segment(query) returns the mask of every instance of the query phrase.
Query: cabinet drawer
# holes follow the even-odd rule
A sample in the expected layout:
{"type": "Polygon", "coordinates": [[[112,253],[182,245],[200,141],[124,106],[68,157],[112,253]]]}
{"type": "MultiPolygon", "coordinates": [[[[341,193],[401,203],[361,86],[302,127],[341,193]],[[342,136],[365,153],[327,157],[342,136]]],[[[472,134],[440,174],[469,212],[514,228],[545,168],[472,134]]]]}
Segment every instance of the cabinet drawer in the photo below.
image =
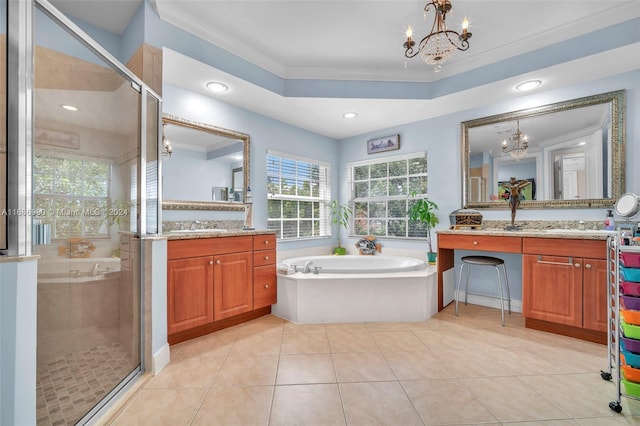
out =
{"type": "Polygon", "coordinates": [[[275,264],[276,258],[276,251],[274,248],[273,250],[269,250],[255,251],[253,255],[253,263],[254,267],[257,267],[267,265],[275,264]]]}
{"type": "Polygon", "coordinates": [[[264,235],[259,235],[253,236],[253,250],[260,250],[275,249],[276,245],[276,239],[275,234],[266,234],[264,235]]]}
{"type": "Polygon", "coordinates": [[[254,309],[268,306],[277,303],[277,281],[275,265],[270,265],[268,266],[263,266],[254,268],[254,295],[253,293],[254,301],[254,309]]]}
{"type": "Polygon", "coordinates": [[[602,240],[569,239],[547,238],[532,238],[524,237],[522,245],[524,254],[582,257],[596,259],[606,259],[606,241],[602,240]]]}
{"type": "Polygon", "coordinates": [[[445,248],[450,248],[464,250],[469,250],[490,251],[512,253],[521,253],[522,245],[522,237],[516,237],[473,235],[462,235],[438,234],[438,247],[445,248]]]}
{"type": "Polygon", "coordinates": [[[130,253],[125,251],[121,251],[120,254],[121,264],[121,268],[131,268],[131,258],[130,253]]]}
{"type": "Polygon", "coordinates": [[[174,240],[168,242],[168,252],[167,254],[168,260],[211,255],[215,255],[245,252],[251,251],[252,243],[252,236],[241,236],[239,237],[219,237],[198,239],[174,240]]]}

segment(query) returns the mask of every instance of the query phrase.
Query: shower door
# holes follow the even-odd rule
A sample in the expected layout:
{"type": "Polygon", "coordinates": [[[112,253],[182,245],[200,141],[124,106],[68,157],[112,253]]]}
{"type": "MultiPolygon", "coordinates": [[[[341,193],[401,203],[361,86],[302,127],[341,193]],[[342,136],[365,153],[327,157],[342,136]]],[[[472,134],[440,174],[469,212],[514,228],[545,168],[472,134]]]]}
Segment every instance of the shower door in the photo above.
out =
{"type": "MultiPolygon", "coordinates": [[[[128,380],[141,370],[141,305],[139,224],[140,198],[144,202],[154,194],[140,195],[138,166],[140,162],[142,123],[152,130],[157,127],[157,99],[143,98],[140,85],[132,83],[127,74],[93,49],[91,43],[73,36],[49,13],[35,9],[34,56],[35,81],[33,95],[34,127],[33,163],[34,253],[41,256],[38,264],[37,383],[37,424],[73,424],[85,421],[128,380]]],[[[153,138],[158,132],[145,130],[150,146],[157,147],[153,138]]]]}

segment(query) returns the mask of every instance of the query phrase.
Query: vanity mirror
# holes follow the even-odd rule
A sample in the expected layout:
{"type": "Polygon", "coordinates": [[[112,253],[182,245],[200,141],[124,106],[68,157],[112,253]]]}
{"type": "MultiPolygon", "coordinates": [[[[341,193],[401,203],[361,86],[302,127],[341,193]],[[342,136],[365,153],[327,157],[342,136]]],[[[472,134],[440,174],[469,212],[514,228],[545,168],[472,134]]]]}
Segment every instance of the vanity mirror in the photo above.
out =
{"type": "Polygon", "coordinates": [[[164,113],[163,118],[164,137],[170,142],[173,152],[170,159],[163,162],[163,209],[179,210],[233,210],[244,211],[243,201],[249,184],[250,168],[250,138],[248,134],[222,128],[208,124],[188,120],[170,115],[164,113]]]}
{"type": "Polygon", "coordinates": [[[462,204],[470,208],[509,208],[508,200],[500,186],[512,177],[530,182],[521,202],[520,208],[572,208],[611,207],[625,189],[625,91],[616,91],[553,104],[462,122],[462,204]]]}

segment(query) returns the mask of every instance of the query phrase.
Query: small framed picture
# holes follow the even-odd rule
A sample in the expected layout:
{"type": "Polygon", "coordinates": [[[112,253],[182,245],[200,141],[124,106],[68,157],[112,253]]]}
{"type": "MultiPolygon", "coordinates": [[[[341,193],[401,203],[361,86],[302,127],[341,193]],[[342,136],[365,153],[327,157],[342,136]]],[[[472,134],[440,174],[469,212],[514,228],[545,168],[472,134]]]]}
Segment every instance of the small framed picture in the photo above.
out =
{"type": "Polygon", "coordinates": [[[378,138],[367,141],[367,153],[370,154],[394,150],[398,150],[400,148],[399,143],[399,134],[378,138]]]}

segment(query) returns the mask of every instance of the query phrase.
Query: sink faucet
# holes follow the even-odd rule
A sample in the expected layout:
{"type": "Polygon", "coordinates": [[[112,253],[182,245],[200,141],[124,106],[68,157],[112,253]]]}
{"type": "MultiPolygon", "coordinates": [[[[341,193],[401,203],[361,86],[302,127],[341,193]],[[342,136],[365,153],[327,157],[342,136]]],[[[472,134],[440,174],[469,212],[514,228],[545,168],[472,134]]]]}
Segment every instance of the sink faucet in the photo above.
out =
{"type": "Polygon", "coordinates": [[[310,268],[313,263],[313,262],[308,260],[308,261],[305,262],[304,267],[302,272],[304,273],[308,273],[311,272],[310,268]]]}
{"type": "Polygon", "coordinates": [[[585,230],[585,222],[582,220],[579,221],[578,229],[581,230],[585,230]]]}
{"type": "Polygon", "coordinates": [[[198,220],[195,220],[191,223],[190,230],[195,230],[199,228],[199,225],[202,223],[198,220]]]}
{"type": "Polygon", "coordinates": [[[94,277],[98,275],[99,267],[99,263],[95,263],[92,267],[90,274],[90,276],[94,277]]]}

